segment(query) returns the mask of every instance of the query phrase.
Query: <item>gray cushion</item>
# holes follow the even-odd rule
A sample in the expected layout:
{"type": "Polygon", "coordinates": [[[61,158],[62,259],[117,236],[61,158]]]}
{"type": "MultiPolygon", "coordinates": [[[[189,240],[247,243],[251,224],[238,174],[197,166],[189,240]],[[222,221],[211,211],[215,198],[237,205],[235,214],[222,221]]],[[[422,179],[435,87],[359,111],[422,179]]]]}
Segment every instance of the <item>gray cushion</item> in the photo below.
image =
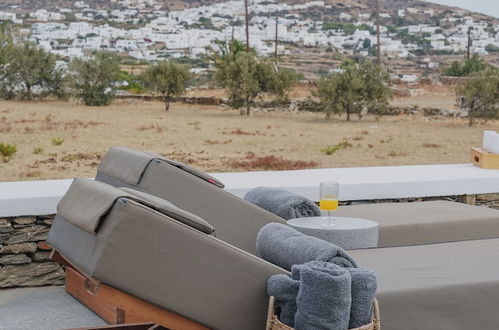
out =
{"type": "Polygon", "coordinates": [[[447,201],[429,201],[427,202],[367,204],[341,207],[334,214],[340,216],[356,217],[374,220],[379,223],[379,247],[402,246],[486,238],[499,238],[499,210],[460,203],[447,201]]]}
{"type": "Polygon", "coordinates": [[[215,232],[215,228],[205,220],[196,215],[181,209],[177,207],[173,204],[161,198],[139,191],[135,189],[127,188],[121,188],[119,189],[128,193],[133,196],[137,197],[139,201],[156,210],[163,214],[164,214],[187,225],[197,229],[207,234],[212,234],[215,232]]]}
{"type": "Polygon", "coordinates": [[[129,185],[138,185],[140,182],[144,173],[149,165],[151,161],[155,160],[167,163],[216,186],[220,188],[225,186],[215,178],[186,164],[170,160],[155,154],[135,150],[124,147],[111,147],[103,158],[99,167],[98,172],[119,180],[129,185]]]}
{"type": "Polygon", "coordinates": [[[94,233],[97,229],[102,219],[112,207],[117,199],[128,194],[107,184],[87,179],[75,178],[67,192],[59,202],[57,208],[57,214],[66,219],[74,225],[90,233],[94,233]]]}
{"type": "Polygon", "coordinates": [[[215,228],[206,221],[199,217],[191,213],[177,207],[173,204],[160,198],[142,192],[127,188],[118,189],[107,184],[89,179],[76,178],[71,185],[68,191],[58,204],[58,215],[65,219],[74,225],[84,230],[89,233],[93,233],[97,231],[102,221],[119,197],[134,200],[189,226],[208,234],[213,234],[215,228]]]}
{"type": "Polygon", "coordinates": [[[402,329],[421,330],[435,329],[442,330],[497,329],[499,322],[499,314],[496,309],[499,304],[499,239],[486,239],[403,247],[369,249],[365,250],[352,250],[348,253],[356,260],[360,267],[375,271],[378,281],[378,289],[377,298],[380,304],[382,328],[386,330],[398,330],[402,329]]]}
{"type": "Polygon", "coordinates": [[[131,185],[135,185],[139,183],[144,172],[150,161],[159,157],[153,154],[134,150],[123,147],[112,147],[103,158],[99,166],[98,171],[120,180],[131,185]]]}

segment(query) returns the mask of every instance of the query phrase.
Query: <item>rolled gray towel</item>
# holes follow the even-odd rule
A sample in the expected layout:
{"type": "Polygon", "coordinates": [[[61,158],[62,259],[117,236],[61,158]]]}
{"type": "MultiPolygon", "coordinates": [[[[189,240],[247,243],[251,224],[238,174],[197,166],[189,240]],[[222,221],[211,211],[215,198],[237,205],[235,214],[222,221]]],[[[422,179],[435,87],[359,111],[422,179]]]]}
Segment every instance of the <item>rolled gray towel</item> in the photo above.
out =
{"type": "Polygon", "coordinates": [[[260,229],[256,239],[256,249],[259,256],[272,263],[285,269],[290,270],[293,265],[302,264],[311,261],[323,261],[333,263],[343,267],[357,267],[355,261],[341,248],[329,242],[313,237],[305,235],[286,225],[277,223],[269,223],[260,229]]]}
{"type": "Polygon", "coordinates": [[[269,296],[274,296],[276,304],[280,309],[279,319],[283,323],[291,327],[294,327],[294,319],[296,312],[296,299],[300,285],[299,281],[294,280],[287,275],[283,274],[279,274],[269,277],[267,291],[269,296]]]}
{"type": "Polygon", "coordinates": [[[319,207],[312,201],[300,195],[282,189],[263,187],[256,187],[247,193],[244,197],[244,199],[281,217],[287,220],[294,218],[320,216],[321,214],[319,207]]]}
{"type": "Polygon", "coordinates": [[[300,288],[296,299],[297,311],[295,315],[294,328],[298,330],[322,329],[326,330],[343,330],[348,329],[351,305],[351,277],[349,271],[331,263],[312,261],[303,265],[295,266],[300,268],[300,288]]]}
{"type": "Polygon", "coordinates": [[[377,283],[375,274],[371,271],[359,268],[347,268],[351,276],[351,287],[352,305],[350,313],[350,317],[349,328],[358,328],[371,322],[372,318],[372,308],[377,288],[377,283]]]}

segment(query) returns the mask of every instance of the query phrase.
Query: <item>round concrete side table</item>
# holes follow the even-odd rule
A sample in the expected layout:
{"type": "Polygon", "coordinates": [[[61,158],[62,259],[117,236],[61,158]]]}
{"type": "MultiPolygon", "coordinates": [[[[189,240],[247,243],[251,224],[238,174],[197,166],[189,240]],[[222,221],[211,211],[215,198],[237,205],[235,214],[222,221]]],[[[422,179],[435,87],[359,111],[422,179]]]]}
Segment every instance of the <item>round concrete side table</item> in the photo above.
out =
{"type": "Polygon", "coordinates": [[[288,220],[287,224],[304,234],[316,237],[332,243],[345,249],[356,249],[377,247],[378,243],[379,230],[376,222],[370,220],[357,218],[332,216],[333,222],[332,226],[327,225],[328,221],[327,217],[313,217],[297,218],[288,220]]]}

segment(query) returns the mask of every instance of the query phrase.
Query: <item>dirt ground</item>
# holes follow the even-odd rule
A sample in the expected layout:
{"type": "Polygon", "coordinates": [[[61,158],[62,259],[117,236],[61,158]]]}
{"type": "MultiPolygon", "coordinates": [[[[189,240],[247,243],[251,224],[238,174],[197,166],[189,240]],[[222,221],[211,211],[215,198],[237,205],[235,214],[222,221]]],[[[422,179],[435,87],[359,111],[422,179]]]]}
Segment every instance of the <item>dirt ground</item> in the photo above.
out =
{"type": "MultiPolygon", "coordinates": [[[[419,164],[456,163],[469,162],[470,147],[481,146],[482,133],[484,129],[499,129],[499,122],[491,121],[469,128],[465,119],[441,119],[407,116],[386,117],[379,119],[368,117],[347,122],[342,117],[326,121],[322,113],[256,112],[251,117],[241,117],[237,111],[211,106],[192,106],[176,103],[168,113],[160,102],[118,101],[113,105],[102,107],[86,107],[73,102],[51,101],[24,102],[14,101],[0,101],[0,143],[15,145],[18,151],[8,163],[0,162],[0,181],[50,179],[94,176],[101,157],[109,147],[119,145],[153,152],[212,172],[225,171],[262,170],[419,164]],[[339,144],[343,146],[328,156],[323,150],[339,144]]],[[[414,98],[393,100],[397,104],[432,103],[431,99],[452,106],[453,98],[427,94],[427,98],[420,96],[414,98]]]]}

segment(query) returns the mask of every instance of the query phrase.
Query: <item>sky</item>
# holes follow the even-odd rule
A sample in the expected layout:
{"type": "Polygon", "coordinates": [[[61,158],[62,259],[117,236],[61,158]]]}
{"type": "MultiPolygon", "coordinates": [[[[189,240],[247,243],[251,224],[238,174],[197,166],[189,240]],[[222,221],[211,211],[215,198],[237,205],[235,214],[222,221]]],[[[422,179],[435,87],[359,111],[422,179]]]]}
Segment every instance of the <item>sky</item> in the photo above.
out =
{"type": "Polygon", "coordinates": [[[424,0],[426,1],[445,5],[458,7],[469,10],[482,13],[499,18],[499,0],[424,0]]]}

